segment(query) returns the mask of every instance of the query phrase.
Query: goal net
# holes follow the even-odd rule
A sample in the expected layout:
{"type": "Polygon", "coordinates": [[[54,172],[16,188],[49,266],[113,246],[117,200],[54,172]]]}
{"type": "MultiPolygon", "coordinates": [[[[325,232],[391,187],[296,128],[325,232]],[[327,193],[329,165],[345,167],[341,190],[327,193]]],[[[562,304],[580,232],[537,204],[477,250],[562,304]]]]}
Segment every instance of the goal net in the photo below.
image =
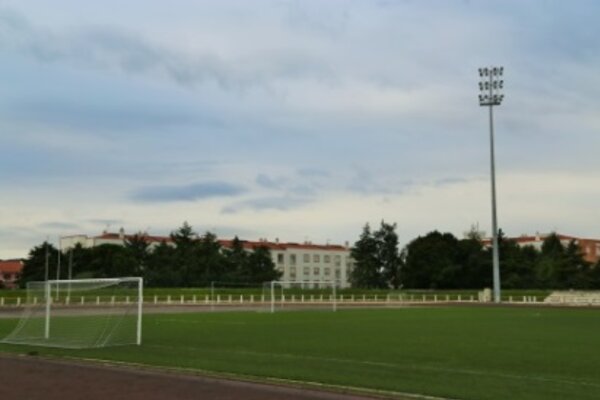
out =
{"type": "Polygon", "coordinates": [[[211,311],[260,311],[260,307],[256,307],[264,301],[262,297],[262,290],[263,282],[216,281],[211,281],[207,299],[210,305],[211,311]]]}
{"type": "Polygon", "coordinates": [[[306,281],[302,282],[294,281],[270,281],[263,284],[263,297],[265,300],[265,305],[269,311],[273,313],[277,311],[288,310],[302,310],[315,309],[336,311],[338,305],[337,290],[339,287],[339,282],[333,281],[306,281]]]}
{"type": "Polygon", "coordinates": [[[27,287],[27,297],[21,318],[15,329],[1,341],[7,343],[70,348],[92,348],[133,344],[141,345],[141,327],[143,292],[143,278],[126,278],[66,280],[52,280],[44,282],[28,282],[27,287]]]}

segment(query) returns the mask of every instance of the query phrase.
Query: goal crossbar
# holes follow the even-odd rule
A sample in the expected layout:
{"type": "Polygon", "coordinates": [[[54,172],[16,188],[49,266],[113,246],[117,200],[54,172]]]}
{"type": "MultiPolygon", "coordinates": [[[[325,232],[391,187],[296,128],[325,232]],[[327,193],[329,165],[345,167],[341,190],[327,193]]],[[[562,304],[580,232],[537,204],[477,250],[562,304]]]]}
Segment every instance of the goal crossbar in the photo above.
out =
{"type": "Polygon", "coordinates": [[[76,284],[79,283],[89,283],[93,282],[104,283],[132,282],[138,282],[143,283],[143,278],[139,277],[126,277],[122,278],[95,278],[87,279],[57,280],[53,280],[43,281],[43,283],[51,284],[62,283],[67,283],[65,284],[72,283],[76,284]]]}

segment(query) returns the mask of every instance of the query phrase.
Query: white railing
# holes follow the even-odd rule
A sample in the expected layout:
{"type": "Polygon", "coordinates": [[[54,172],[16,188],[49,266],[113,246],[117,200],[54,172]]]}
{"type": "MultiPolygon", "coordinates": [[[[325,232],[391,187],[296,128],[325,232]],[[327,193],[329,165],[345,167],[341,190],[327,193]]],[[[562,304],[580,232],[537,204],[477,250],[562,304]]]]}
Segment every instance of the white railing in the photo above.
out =
{"type": "MultiPolygon", "coordinates": [[[[335,300],[340,305],[380,305],[384,306],[422,304],[467,304],[472,303],[485,304],[474,295],[406,294],[372,295],[349,295],[336,295],[335,300]]],[[[186,305],[209,306],[242,306],[263,305],[271,302],[270,296],[251,294],[242,295],[226,294],[219,294],[212,296],[208,294],[197,294],[193,295],[154,295],[144,297],[143,304],[150,306],[178,306],[186,305]]],[[[509,296],[503,299],[503,304],[518,305],[595,305],[600,306],[600,293],[587,294],[577,293],[560,293],[556,292],[544,299],[533,296],[509,296]]],[[[88,307],[119,304],[128,304],[130,300],[125,296],[80,296],[74,297],[67,296],[53,300],[53,306],[88,307]]],[[[275,297],[277,302],[290,305],[331,304],[334,300],[333,295],[311,294],[292,294],[275,297]]],[[[44,299],[34,297],[30,299],[23,297],[0,297],[0,308],[12,308],[40,304],[44,299]]]]}

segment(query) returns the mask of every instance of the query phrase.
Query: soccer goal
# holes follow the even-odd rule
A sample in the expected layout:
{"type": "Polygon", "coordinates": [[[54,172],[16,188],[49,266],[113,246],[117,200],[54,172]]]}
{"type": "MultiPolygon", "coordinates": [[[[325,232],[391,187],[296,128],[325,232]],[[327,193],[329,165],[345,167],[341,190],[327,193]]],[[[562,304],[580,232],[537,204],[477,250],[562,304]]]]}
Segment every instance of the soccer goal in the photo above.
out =
{"type": "Polygon", "coordinates": [[[93,348],[120,345],[141,344],[142,336],[143,279],[136,277],[122,278],[66,280],[55,280],[27,283],[27,297],[22,317],[16,327],[2,342],[7,343],[70,348],[93,348]]]}
{"type": "Polygon", "coordinates": [[[234,311],[238,310],[257,311],[261,310],[255,305],[260,304],[262,291],[263,282],[250,282],[228,281],[211,281],[209,291],[209,295],[208,299],[210,304],[211,311],[222,311],[227,310],[234,311]]]}
{"type": "Polygon", "coordinates": [[[332,281],[270,281],[263,284],[263,297],[270,313],[283,310],[292,310],[315,309],[337,311],[337,289],[340,282],[332,281]]]}

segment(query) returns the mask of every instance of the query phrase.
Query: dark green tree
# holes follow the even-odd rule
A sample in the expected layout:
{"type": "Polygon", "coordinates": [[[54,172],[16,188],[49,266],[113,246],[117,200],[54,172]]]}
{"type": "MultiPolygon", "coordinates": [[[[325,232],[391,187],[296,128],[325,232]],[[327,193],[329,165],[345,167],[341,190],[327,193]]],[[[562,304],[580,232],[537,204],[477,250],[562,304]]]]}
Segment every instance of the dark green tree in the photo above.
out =
{"type": "Polygon", "coordinates": [[[485,250],[480,237],[470,235],[465,239],[458,241],[458,258],[457,262],[461,267],[461,274],[457,277],[458,281],[451,286],[458,288],[472,289],[477,288],[491,287],[492,283],[492,266],[491,255],[485,250]]]}
{"type": "Polygon", "coordinates": [[[382,280],[388,285],[396,289],[400,286],[400,272],[402,264],[402,260],[398,245],[398,236],[395,231],[397,224],[388,224],[382,221],[379,230],[373,233],[373,237],[376,243],[377,250],[376,259],[382,274],[382,280]]]}
{"type": "Polygon", "coordinates": [[[130,237],[126,238],[125,243],[125,247],[130,255],[136,262],[136,271],[135,276],[142,275],[147,266],[147,262],[150,255],[149,248],[149,242],[146,234],[138,233],[130,237]]]}
{"type": "Polygon", "coordinates": [[[134,258],[126,248],[120,245],[112,244],[103,244],[93,248],[91,252],[91,261],[89,265],[89,271],[92,276],[98,278],[111,278],[118,277],[135,276],[138,271],[136,260],[134,258]]]}
{"type": "Polygon", "coordinates": [[[45,242],[29,250],[28,258],[24,260],[23,269],[18,280],[19,286],[21,287],[25,287],[27,282],[34,281],[41,281],[45,280],[46,261],[48,266],[48,274],[50,279],[55,279],[56,269],[58,261],[58,251],[52,244],[45,242]]]}
{"type": "MultiPolygon", "coordinates": [[[[513,289],[532,288],[535,284],[535,266],[538,258],[537,251],[531,246],[520,247],[516,241],[512,240],[507,240],[502,232],[500,232],[499,239],[500,267],[501,284],[502,288],[513,289]]],[[[492,255],[491,248],[487,256],[491,259],[492,255]]]]}
{"type": "Polygon", "coordinates": [[[586,289],[587,288],[591,288],[592,284],[589,280],[589,270],[591,266],[589,262],[585,261],[584,255],[579,246],[575,240],[571,240],[565,249],[564,256],[564,260],[557,272],[557,280],[560,287],[565,289],[576,288],[586,289]]]}
{"type": "Polygon", "coordinates": [[[559,281],[560,270],[564,267],[562,265],[565,261],[565,249],[557,235],[554,233],[545,238],[542,244],[540,258],[536,265],[536,280],[538,287],[548,289],[556,289],[564,286],[559,281]]]}
{"type": "Polygon", "coordinates": [[[163,241],[150,253],[147,262],[147,267],[144,271],[144,275],[145,285],[151,287],[174,287],[181,286],[183,280],[179,269],[173,267],[173,262],[175,255],[175,248],[171,245],[163,241]]]}
{"type": "Polygon", "coordinates": [[[431,289],[442,288],[461,288],[462,267],[460,265],[458,241],[452,234],[448,233],[443,234],[437,231],[433,231],[422,237],[415,239],[407,245],[406,253],[407,253],[402,275],[402,280],[405,286],[411,288],[431,289]]]}
{"type": "Polygon", "coordinates": [[[171,261],[169,265],[176,273],[171,276],[179,276],[180,280],[176,286],[182,286],[189,287],[199,283],[202,279],[203,271],[205,267],[201,262],[199,252],[200,252],[198,240],[198,236],[187,222],[184,222],[182,226],[175,231],[171,233],[170,237],[174,245],[174,250],[171,261]]]}
{"type": "Polygon", "coordinates": [[[378,259],[378,243],[372,232],[368,223],[364,227],[359,239],[354,245],[351,250],[351,256],[354,261],[354,266],[350,274],[350,280],[353,287],[370,288],[380,288],[385,286],[385,280],[382,274],[382,269],[378,259]]]}
{"type": "Polygon", "coordinates": [[[280,279],[282,273],[276,269],[275,265],[272,260],[271,254],[269,248],[265,246],[258,246],[253,248],[253,252],[249,255],[247,265],[247,281],[255,283],[262,282],[266,282],[280,279]]]}
{"type": "Polygon", "coordinates": [[[74,279],[83,279],[90,278],[94,275],[91,270],[93,253],[92,255],[93,249],[89,248],[84,248],[79,242],[73,247],[65,251],[64,252],[64,265],[65,277],[69,277],[68,271],[71,267],[71,277],[74,279]]]}
{"type": "Polygon", "coordinates": [[[225,282],[253,282],[249,268],[248,262],[249,260],[249,252],[245,250],[243,242],[236,236],[235,236],[231,243],[231,248],[225,250],[224,253],[226,260],[226,269],[223,274],[223,278],[225,282]]]}
{"type": "Polygon", "coordinates": [[[192,286],[205,286],[209,284],[213,281],[225,281],[224,275],[227,270],[227,261],[216,235],[210,232],[206,232],[200,239],[198,244],[197,253],[198,264],[193,274],[190,278],[192,286]]]}

